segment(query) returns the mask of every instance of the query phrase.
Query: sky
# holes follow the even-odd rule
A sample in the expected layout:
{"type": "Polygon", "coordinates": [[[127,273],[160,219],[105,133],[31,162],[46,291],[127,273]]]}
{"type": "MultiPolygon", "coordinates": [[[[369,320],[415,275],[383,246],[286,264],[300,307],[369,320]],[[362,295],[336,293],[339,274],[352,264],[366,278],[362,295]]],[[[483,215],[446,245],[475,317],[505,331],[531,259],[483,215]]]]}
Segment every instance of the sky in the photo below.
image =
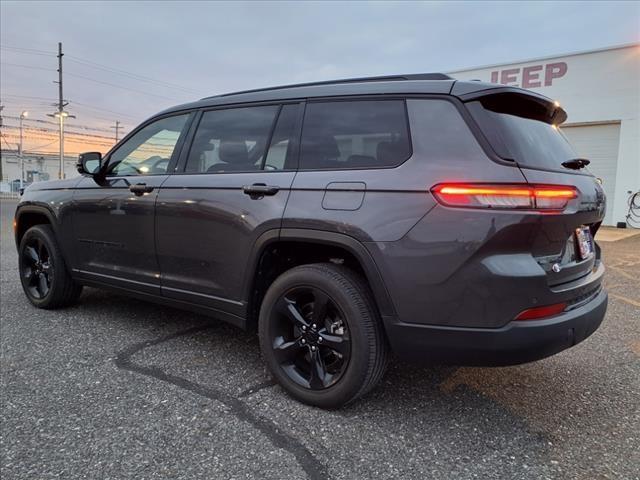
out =
{"type": "Polygon", "coordinates": [[[65,108],[77,118],[68,120],[69,130],[85,134],[70,136],[66,151],[76,153],[92,146],[105,152],[113,141],[115,121],[120,121],[125,132],[146,118],[167,107],[215,94],[274,85],[359,76],[458,70],[488,64],[496,64],[636,42],[640,41],[640,2],[362,2],[180,2],[158,1],[136,2],[16,2],[3,0],[0,4],[0,101],[5,108],[2,148],[15,145],[17,118],[23,109],[30,112],[25,150],[56,151],[55,125],[46,123],[57,98],[57,43],[62,41],[64,54],[64,97],[71,103],[65,108]]]}

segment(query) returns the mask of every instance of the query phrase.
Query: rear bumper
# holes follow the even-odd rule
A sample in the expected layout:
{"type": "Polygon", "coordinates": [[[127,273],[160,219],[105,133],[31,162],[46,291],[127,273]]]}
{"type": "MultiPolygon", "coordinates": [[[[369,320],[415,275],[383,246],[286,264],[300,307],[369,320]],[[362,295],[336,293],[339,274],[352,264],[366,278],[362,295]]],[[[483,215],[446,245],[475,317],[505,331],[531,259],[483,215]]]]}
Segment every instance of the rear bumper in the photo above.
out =
{"type": "Polygon", "coordinates": [[[548,319],[528,321],[513,321],[500,328],[476,328],[441,326],[398,322],[390,318],[385,318],[385,326],[392,348],[398,356],[406,360],[443,364],[477,366],[500,366],[524,363],[544,358],[576,345],[591,335],[600,325],[606,312],[608,296],[603,288],[591,301],[574,309],[548,319]]]}

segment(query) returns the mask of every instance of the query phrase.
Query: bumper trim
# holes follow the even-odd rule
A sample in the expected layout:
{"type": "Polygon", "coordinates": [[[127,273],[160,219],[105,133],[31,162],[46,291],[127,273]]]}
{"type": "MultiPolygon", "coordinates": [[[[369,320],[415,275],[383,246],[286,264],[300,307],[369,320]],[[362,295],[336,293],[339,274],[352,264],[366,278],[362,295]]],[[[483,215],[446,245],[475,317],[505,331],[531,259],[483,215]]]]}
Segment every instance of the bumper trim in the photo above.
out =
{"type": "Polygon", "coordinates": [[[519,364],[537,360],[556,354],[581,342],[590,336],[600,325],[606,312],[608,296],[603,288],[591,301],[556,316],[547,319],[523,321],[513,321],[500,328],[478,328],[426,325],[399,322],[395,318],[385,317],[385,327],[393,350],[401,358],[405,360],[439,364],[466,366],[502,366],[519,364]]]}

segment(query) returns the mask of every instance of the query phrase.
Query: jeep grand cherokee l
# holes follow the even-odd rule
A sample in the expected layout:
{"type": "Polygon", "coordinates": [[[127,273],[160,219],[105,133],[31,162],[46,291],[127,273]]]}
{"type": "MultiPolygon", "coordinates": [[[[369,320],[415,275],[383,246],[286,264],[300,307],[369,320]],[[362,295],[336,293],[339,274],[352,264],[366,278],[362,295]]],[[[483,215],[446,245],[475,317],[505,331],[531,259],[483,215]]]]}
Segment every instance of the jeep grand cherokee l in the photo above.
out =
{"type": "Polygon", "coordinates": [[[171,108],[147,120],[103,156],[93,151],[79,157],[79,178],[37,183],[26,190],[15,215],[21,281],[28,299],[39,308],[57,308],[75,304],[84,286],[107,288],[140,298],[215,316],[243,328],[257,328],[263,356],[274,377],[295,399],[326,408],[337,408],[370,391],[381,378],[390,350],[402,358],[460,365],[508,365],[540,359],[577,344],[598,329],[606,311],[607,295],[602,287],[604,269],[594,236],[602,221],[605,203],[603,190],[557,128],[567,117],[560,105],[536,93],[502,85],[457,81],[441,73],[346,80],[271,88],[217,96],[171,108]]]}

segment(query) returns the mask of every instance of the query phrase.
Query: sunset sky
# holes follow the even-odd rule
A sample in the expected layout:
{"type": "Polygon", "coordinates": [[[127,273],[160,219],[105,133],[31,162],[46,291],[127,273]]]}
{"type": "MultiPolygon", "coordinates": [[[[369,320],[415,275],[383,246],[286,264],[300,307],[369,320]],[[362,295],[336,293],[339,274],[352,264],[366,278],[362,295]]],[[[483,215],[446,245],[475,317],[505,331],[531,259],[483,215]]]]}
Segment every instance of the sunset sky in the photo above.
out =
{"type": "Polygon", "coordinates": [[[120,121],[125,132],[150,115],[172,105],[223,92],[281,84],[355,76],[451,70],[623,44],[639,40],[640,2],[551,2],[363,3],[301,3],[109,2],[1,2],[0,7],[1,80],[0,99],[5,108],[2,148],[15,148],[19,113],[28,109],[25,150],[54,151],[58,149],[55,119],[45,116],[53,112],[57,94],[56,52],[58,40],[64,43],[65,98],[70,102],[67,110],[78,118],[68,120],[67,154],[90,150],[106,151],[113,144],[115,120],[120,121]]]}

